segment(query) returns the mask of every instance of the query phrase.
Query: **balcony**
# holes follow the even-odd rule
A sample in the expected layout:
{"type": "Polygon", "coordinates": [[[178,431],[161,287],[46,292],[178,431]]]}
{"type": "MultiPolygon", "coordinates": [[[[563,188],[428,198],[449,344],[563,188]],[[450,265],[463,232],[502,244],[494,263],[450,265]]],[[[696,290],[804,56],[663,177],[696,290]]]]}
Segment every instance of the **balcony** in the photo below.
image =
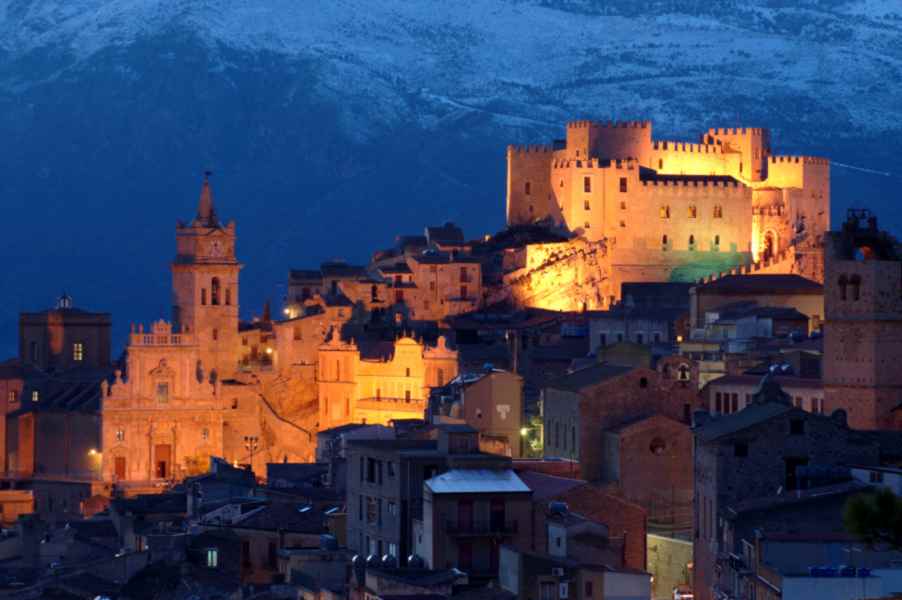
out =
{"type": "Polygon", "coordinates": [[[460,521],[446,520],[445,528],[445,532],[450,535],[459,536],[507,536],[516,534],[518,530],[518,522],[515,520],[511,521],[493,520],[484,520],[460,521]]]}

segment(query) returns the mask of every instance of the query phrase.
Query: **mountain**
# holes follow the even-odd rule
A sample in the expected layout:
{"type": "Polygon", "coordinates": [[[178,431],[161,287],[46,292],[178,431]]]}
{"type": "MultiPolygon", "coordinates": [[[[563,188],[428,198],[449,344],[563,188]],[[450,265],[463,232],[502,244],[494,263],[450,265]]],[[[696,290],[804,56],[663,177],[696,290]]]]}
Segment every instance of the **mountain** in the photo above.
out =
{"type": "Polygon", "coordinates": [[[7,264],[0,274],[0,351],[14,352],[17,311],[45,308],[65,288],[81,307],[114,312],[116,346],[121,345],[129,322],[168,316],[168,262],[174,254],[174,221],[192,217],[203,169],[212,169],[218,213],[238,223],[239,253],[246,264],[242,277],[242,313],[258,312],[265,298],[280,299],[287,270],[340,256],[359,262],[400,234],[421,231],[424,225],[453,219],[474,237],[503,227],[506,144],[540,143],[562,135],[564,121],[575,118],[652,118],[658,137],[694,139],[708,126],[770,126],[778,152],[826,155],[847,167],[834,167],[834,222],[851,206],[871,206],[887,225],[898,230],[902,217],[892,209],[902,141],[902,8],[896,0],[656,0],[475,0],[471,2],[379,0],[0,0],[0,254],[7,264]]]}

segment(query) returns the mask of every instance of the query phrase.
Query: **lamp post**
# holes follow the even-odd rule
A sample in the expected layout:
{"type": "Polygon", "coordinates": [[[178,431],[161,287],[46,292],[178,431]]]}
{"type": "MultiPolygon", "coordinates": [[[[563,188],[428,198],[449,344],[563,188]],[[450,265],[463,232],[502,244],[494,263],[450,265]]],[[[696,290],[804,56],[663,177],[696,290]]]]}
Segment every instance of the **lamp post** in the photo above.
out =
{"type": "Polygon", "coordinates": [[[91,471],[95,478],[99,480],[101,477],[100,470],[101,472],[102,453],[95,449],[96,448],[91,448],[88,452],[89,459],[91,471]]]}
{"type": "Polygon", "coordinates": [[[244,436],[245,447],[250,454],[250,461],[251,469],[253,472],[253,460],[254,454],[258,447],[258,436],[244,436]]]}

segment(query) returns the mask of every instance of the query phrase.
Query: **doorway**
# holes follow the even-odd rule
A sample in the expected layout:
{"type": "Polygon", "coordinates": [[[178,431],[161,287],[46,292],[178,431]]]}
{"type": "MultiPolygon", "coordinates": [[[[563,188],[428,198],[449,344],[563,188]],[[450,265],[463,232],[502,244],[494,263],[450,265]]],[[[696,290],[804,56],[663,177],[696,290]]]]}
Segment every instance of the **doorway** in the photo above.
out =
{"type": "Polygon", "coordinates": [[[165,479],[171,475],[171,446],[167,444],[160,444],[155,446],[155,463],[156,469],[155,476],[160,479],[165,479]]]}
{"type": "Polygon", "coordinates": [[[114,471],[116,480],[119,481],[126,479],[126,458],[121,456],[116,456],[114,462],[114,471]]]}

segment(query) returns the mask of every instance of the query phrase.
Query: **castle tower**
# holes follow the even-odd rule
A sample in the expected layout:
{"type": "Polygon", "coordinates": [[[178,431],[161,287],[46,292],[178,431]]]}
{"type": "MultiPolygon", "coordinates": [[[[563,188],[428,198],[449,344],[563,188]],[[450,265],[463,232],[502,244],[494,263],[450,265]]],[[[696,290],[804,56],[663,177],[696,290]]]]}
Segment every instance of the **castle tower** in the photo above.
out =
{"type": "Polygon", "coordinates": [[[876,218],[865,210],[850,210],[847,221],[840,232],[831,232],[826,235],[824,292],[825,296],[824,352],[823,377],[826,413],[840,408],[847,412],[849,426],[859,429],[902,429],[902,415],[899,407],[902,402],[902,373],[895,363],[902,352],[902,250],[896,241],[884,232],[878,231],[876,218]]]}
{"type": "Polygon", "coordinates": [[[238,320],[239,264],[235,256],[235,222],[222,226],[216,214],[207,172],[203,182],[196,217],[188,224],[179,222],[176,229],[177,254],[172,264],[173,312],[173,324],[178,332],[193,334],[199,347],[200,366],[207,375],[215,373],[218,378],[230,378],[237,368],[239,352],[238,320]]]}

